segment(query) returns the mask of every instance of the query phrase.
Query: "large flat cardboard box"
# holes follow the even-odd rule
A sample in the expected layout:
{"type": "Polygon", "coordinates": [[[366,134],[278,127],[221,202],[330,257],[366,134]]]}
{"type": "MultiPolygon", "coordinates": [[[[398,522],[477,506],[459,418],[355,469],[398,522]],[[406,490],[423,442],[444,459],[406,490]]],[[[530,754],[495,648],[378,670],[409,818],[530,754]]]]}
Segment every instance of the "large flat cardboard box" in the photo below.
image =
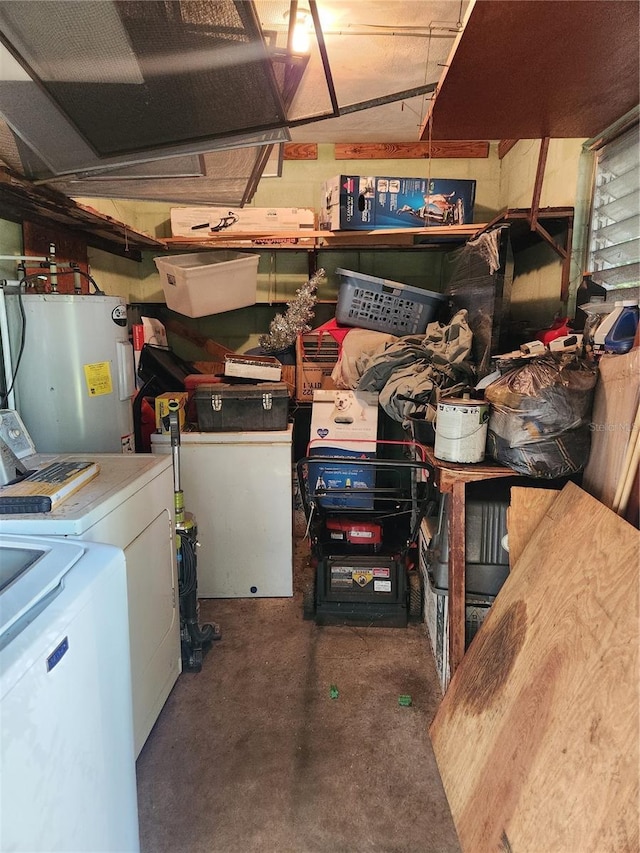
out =
{"type": "Polygon", "coordinates": [[[476,181],[472,180],[442,179],[429,179],[425,177],[401,177],[338,175],[323,183],[319,225],[320,230],[362,230],[404,228],[416,228],[473,223],[476,181]]]}
{"type": "Polygon", "coordinates": [[[308,208],[258,208],[254,207],[238,208],[208,207],[172,207],[170,212],[172,235],[180,237],[204,238],[213,234],[241,232],[250,233],[268,233],[284,231],[313,231],[315,227],[315,211],[308,208]]]}

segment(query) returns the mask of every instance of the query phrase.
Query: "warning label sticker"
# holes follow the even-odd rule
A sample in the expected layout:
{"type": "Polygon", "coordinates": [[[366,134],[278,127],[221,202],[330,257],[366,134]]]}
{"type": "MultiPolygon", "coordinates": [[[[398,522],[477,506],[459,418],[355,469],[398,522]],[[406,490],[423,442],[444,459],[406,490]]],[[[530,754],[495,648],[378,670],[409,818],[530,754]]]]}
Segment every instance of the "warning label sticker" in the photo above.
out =
{"type": "Polygon", "coordinates": [[[373,578],[390,578],[390,568],[373,568],[373,578]]]}
{"type": "Polygon", "coordinates": [[[354,570],[352,574],[353,580],[356,583],[361,587],[363,587],[370,583],[373,579],[373,571],[356,571],[354,570]]]}
{"type": "Polygon", "coordinates": [[[352,572],[351,568],[334,566],[331,569],[330,585],[332,589],[339,588],[352,588],[353,581],[352,578],[352,572]]]}
{"type": "Polygon", "coordinates": [[[374,583],[374,592],[391,592],[391,580],[375,580],[374,583]]]}
{"type": "Polygon", "coordinates": [[[90,397],[94,397],[113,393],[113,386],[109,361],[89,364],[84,364],[84,371],[87,388],[90,397]]]}

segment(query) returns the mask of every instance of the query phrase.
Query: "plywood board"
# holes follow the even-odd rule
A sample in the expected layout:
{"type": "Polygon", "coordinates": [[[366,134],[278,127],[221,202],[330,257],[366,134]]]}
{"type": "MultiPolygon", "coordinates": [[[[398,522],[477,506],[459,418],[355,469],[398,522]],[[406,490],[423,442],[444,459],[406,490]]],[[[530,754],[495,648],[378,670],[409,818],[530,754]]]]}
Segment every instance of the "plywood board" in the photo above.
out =
{"type": "Polygon", "coordinates": [[[584,472],[583,485],[586,490],[611,508],[622,470],[627,447],[638,405],[638,390],[640,386],[640,347],[624,355],[603,355],[600,360],[592,415],[590,456],[584,472]]]}
{"type": "Polygon", "coordinates": [[[451,682],[430,730],[435,753],[463,851],[470,853],[637,853],[640,842],[638,824],[639,711],[638,662],[638,531],[573,483],[568,483],[552,504],[527,544],[451,682]]]}
{"type": "Polygon", "coordinates": [[[510,503],[507,513],[507,522],[510,571],[513,569],[522,552],[549,508],[559,493],[559,490],[522,487],[512,487],[510,494],[510,503]]]}

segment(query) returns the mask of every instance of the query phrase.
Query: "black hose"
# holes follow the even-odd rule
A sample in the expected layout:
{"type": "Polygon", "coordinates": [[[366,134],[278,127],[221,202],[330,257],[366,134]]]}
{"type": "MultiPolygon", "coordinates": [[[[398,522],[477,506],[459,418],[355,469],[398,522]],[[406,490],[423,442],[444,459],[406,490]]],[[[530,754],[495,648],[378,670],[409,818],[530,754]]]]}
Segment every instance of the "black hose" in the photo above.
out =
{"type": "MultiPolygon", "coordinates": [[[[6,408],[9,397],[14,387],[24,350],[26,338],[26,315],[22,298],[22,286],[27,286],[28,278],[25,277],[20,280],[17,291],[18,303],[21,316],[21,334],[19,350],[14,370],[8,387],[2,396],[2,404],[1,408],[6,408]]],[[[6,343],[7,347],[11,346],[8,340],[6,343]]]]}

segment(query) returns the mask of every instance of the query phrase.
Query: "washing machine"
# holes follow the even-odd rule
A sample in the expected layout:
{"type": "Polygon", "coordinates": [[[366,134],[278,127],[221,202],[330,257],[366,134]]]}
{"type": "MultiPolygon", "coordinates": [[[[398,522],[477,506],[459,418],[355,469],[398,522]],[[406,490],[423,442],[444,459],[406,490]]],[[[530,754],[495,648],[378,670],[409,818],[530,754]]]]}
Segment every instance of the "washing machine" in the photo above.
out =
{"type": "Polygon", "coordinates": [[[48,512],[15,514],[0,514],[0,533],[68,538],[114,545],[124,551],[126,562],[135,755],[139,754],[181,670],[180,628],[176,550],[174,531],[174,492],[172,457],[147,454],[67,454],[49,455],[37,454],[20,457],[28,469],[39,469],[52,462],[77,460],[97,462],[99,474],[48,512]]]}

